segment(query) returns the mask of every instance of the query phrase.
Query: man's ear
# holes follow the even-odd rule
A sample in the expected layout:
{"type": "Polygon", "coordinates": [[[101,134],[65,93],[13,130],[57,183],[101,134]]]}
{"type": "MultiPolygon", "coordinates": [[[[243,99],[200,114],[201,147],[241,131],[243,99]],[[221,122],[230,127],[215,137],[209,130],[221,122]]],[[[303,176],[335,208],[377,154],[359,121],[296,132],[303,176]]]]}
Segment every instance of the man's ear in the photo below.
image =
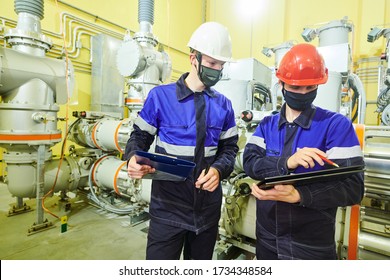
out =
{"type": "Polygon", "coordinates": [[[191,53],[190,56],[190,61],[191,65],[193,65],[197,70],[196,62],[197,64],[197,60],[196,55],[195,53],[191,53]]]}
{"type": "Polygon", "coordinates": [[[196,57],[194,53],[190,53],[189,57],[190,59],[191,64],[193,61],[193,59],[196,59],[196,57]]]}

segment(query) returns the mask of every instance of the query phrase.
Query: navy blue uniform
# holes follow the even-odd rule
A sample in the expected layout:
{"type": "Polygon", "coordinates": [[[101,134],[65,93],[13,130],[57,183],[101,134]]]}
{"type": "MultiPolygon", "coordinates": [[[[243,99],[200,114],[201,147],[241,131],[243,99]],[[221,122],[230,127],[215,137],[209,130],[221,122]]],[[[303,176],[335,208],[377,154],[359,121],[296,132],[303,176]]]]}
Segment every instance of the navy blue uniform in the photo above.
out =
{"type": "MultiPolygon", "coordinates": [[[[302,200],[296,204],[274,201],[265,201],[257,200],[257,219],[256,223],[257,249],[257,259],[336,259],[335,236],[335,220],[337,208],[360,203],[364,193],[364,177],[362,173],[356,173],[343,180],[333,181],[329,180],[321,182],[295,186],[302,200]]],[[[353,126],[349,119],[340,114],[329,111],[313,106],[305,110],[292,123],[288,123],[285,116],[285,104],[280,113],[264,118],[252,136],[245,149],[243,157],[244,163],[244,169],[247,175],[254,179],[259,180],[263,178],[288,174],[287,159],[300,148],[308,147],[317,148],[327,153],[328,158],[342,167],[364,164],[362,152],[353,126]]],[[[324,169],[325,167],[317,164],[312,168],[306,169],[300,165],[293,173],[299,173],[324,169]]]]}
{"type": "MultiPolygon", "coordinates": [[[[206,121],[207,127],[197,128],[206,131],[206,137],[204,151],[204,159],[198,163],[193,173],[185,182],[161,181],[153,181],[149,214],[151,219],[147,253],[147,258],[156,259],[181,257],[177,254],[178,248],[177,243],[184,238],[186,242],[195,238],[201,238],[201,233],[205,231],[205,236],[210,235],[214,238],[207,237],[201,246],[207,246],[207,250],[198,246],[192,249],[188,257],[193,258],[207,259],[211,258],[217,235],[218,222],[220,218],[220,211],[222,200],[222,189],[221,185],[213,192],[199,191],[195,187],[195,182],[202,170],[209,165],[218,170],[221,180],[227,178],[233,170],[237,148],[238,135],[231,101],[214,89],[206,88],[203,92],[206,103],[206,121]],[[167,248],[170,241],[172,246],[167,248]],[[194,252],[198,247],[199,251],[194,252]]],[[[196,125],[194,99],[194,93],[186,86],[184,81],[188,74],[187,72],[175,83],[155,87],[151,90],[139,115],[134,124],[134,128],[126,147],[125,158],[129,159],[135,150],[148,151],[156,135],[156,143],[155,152],[172,156],[187,160],[194,161],[194,153],[196,146],[196,125]]]]}

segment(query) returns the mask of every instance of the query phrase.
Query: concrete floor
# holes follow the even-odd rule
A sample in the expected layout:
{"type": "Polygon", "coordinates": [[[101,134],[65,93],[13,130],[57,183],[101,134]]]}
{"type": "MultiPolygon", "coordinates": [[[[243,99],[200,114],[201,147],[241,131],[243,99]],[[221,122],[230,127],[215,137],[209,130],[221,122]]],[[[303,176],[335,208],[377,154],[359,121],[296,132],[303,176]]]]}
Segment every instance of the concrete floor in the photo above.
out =
{"type": "Polygon", "coordinates": [[[67,230],[62,233],[61,221],[48,213],[44,212],[44,221],[52,222],[53,226],[47,229],[31,234],[27,231],[38,221],[36,199],[24,199],[24,203],[33,210],[17,215],[8,216],[9,212],[16,203],[16,199],[12,197],[7,188],[0,184],[0,260],[141,260],[145,260],[146,236],[148,222],[144,221],[134,226],[130,226],[130,219],[128,215],[121,216],[101,209],[91,205],[86,197],[78,196],[72,198],[70,211],[64,211],[66,205],[60,201],[57,196],[50,197],[45,200],[45,207],[59,217],[68,216],[67,230]]]}

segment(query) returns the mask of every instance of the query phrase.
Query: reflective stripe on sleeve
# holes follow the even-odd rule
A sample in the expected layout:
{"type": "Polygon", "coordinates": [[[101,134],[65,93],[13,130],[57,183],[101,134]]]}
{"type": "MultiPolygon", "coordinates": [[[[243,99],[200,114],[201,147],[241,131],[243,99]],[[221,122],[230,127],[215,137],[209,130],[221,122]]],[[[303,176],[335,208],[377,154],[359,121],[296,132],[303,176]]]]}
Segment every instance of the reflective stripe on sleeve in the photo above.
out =
{"type": "Polygon", "coordinates": [[[226,131],[222,131],[220,135],[220,138],[221,140],[229,138],[233,136],[238,135],[238,131],[236,126],[232,127],[226,131]]]}
{"type": "Polygon", "coordinates": [[[360,145],[355,145],[357,146],[347,147],[334,147],[326,152],[328,156],[329,159],[344,159],[356,157],[363,157],[363,154],[360,145]]]}
{"type": "Polygon", "coordinates": [[[152,135],[156,135],[157,129],[153,126],[148,123],[143,119],[139,116],[135,121],[134,123],[142,130],[147,132],[152,135]]]}
{"type": "Polygon", "coordinates": [[[266,146],[264,138],[252,135],[248,142],[249,143],[256,145],[263,149],[266,149],[266,146]]]}

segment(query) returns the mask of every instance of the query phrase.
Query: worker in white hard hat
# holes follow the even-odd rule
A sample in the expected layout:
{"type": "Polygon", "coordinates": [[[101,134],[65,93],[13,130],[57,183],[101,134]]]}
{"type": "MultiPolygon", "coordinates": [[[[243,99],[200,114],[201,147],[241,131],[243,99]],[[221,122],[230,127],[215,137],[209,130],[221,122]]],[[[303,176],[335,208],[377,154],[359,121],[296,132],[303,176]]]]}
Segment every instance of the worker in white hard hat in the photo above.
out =
{"type": "MultiPolygon", "coordinates": [[[[227,29],[221,24],[214,22],[207,22],[209,23],[202,24],[193,34],[188,44],[193,55],[189,58],[195,57],[198,62],[197,72],[199,80],[204,84],[200,86],[210,87],[216,84],[220,80],[224,63],[231,60],[232,52],[232,48],[229,34],[227,29]]],[[[190,71],[190,78],[194,75],[190,71]]]]}
{"type": "Polygon", "coordinates": [[[212,259],[215,244],[218,234],[218,224],[222,200],[221,180],[226,179],[233,170],[236,155],[238,151],[238,135],[231,101],[212,87],[220,80],[223,67],[226,62],[231,60],[232,52],[231,41],[228,30],[222,25],[216,22],[206,22],[195,31],[189,41],[190,52],[189,56],[191,67],[189,73],[184,73],[176,83],[157,86],[151,90],[134,124],[134,129],[126,146],[125,157],[128,161],[128,175],[135,180],[157,171],[151,166],[137,162],[136,151],[147,151],[156,138],[155,152],[193,162],[197,165],[190,174],[181,181],[175,180],[153,180],[149,210],[150,218],[146,255],[146,259],[188,259],[212,259]]]}

